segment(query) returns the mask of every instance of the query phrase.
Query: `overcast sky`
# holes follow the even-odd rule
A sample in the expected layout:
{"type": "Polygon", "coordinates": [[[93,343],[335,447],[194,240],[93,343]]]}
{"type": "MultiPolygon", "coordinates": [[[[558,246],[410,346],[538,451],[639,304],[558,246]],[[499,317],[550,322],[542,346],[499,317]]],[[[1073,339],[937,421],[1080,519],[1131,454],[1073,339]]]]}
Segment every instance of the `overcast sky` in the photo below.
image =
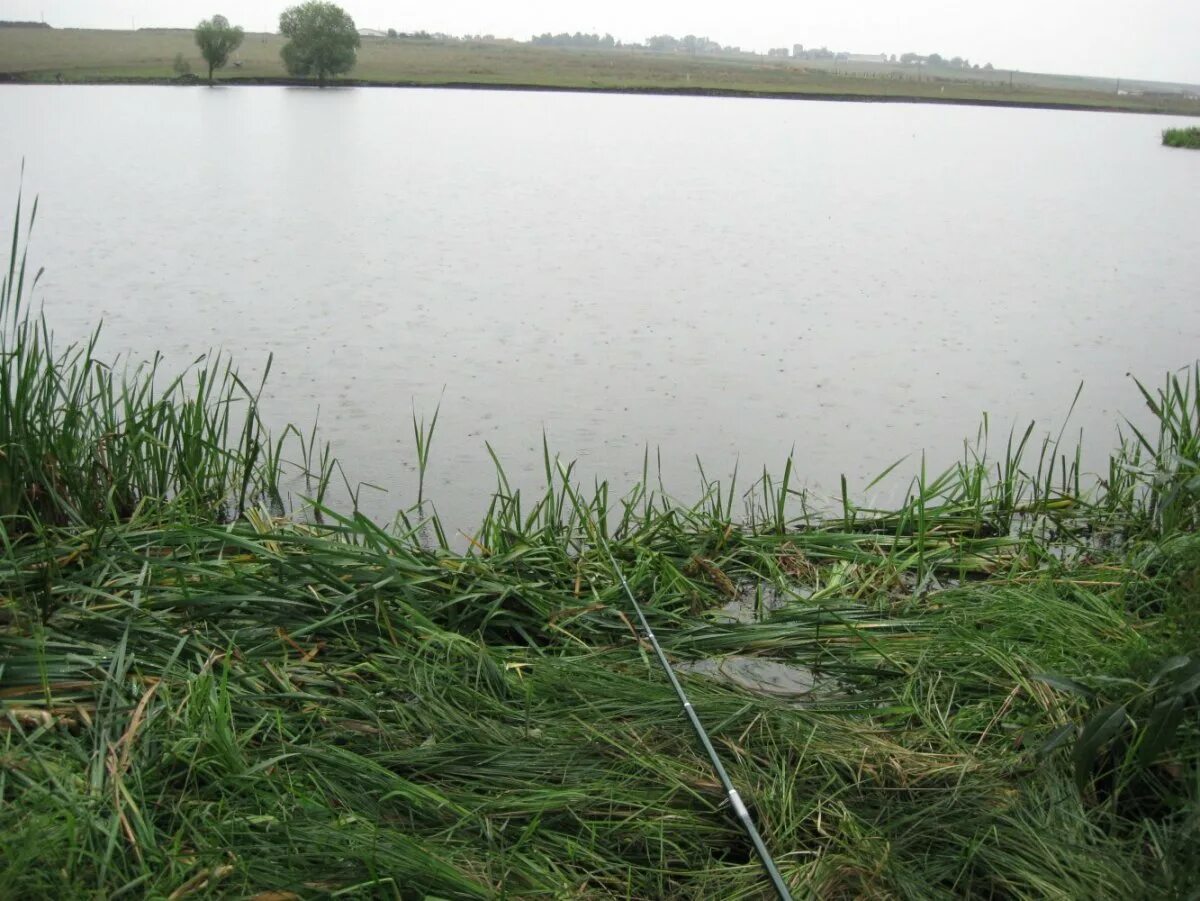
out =
{"type": "MultiPolygon", "coordinates": [[[[937,53],[1026,70],[1131,77],[1200,83],[1200,0],[1002,0],[990,3],[967,0],[600,0],[391,0],[346,0],[342,5],[362,28],[475,33],[526,39],[535,32],[609,32],[624,41],[640,41],[650,34],[695,34],[756,51],[796,43],[852,52],[937,53]]],[[[218,11],[248,30],[274,30],[287,0],[42,0],[0,0],[0,19],[42,19],[57,27],[189,26],[218,11]]]]}

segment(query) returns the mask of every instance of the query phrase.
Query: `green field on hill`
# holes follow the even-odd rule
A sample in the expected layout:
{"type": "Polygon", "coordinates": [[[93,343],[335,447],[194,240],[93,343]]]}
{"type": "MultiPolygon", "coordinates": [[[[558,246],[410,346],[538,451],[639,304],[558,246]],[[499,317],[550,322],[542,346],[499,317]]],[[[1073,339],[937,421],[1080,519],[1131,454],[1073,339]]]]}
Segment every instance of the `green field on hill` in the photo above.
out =
{"type": "MultiPolygon", "coordinates": [[[[542,47],[508,41],[482,42],[365,38],[351,80],[382,84],[514,86],[592,90],[716,92],[1038,105],[1062,105],[1135,111],[1200,115],[1200,100],[1187,100],[1183,94],[1118,93],[1116,82],[1063,76],[937,68],[782,60],[750,55],[691,56],[634,49],[588,50],[542,47]]],[[[180,54],[199,75],[205,70],[190,30],[103,31],[99,30],[4,28],[0,30],[0,74],[19,81],[167,80],[177,76],[173,63],[180,54]]],[[[281,79],[286,76],[278,54],[284,42],[280,35],[249,33],[230,66],[217,74],[221,81],[281,79]]]]}

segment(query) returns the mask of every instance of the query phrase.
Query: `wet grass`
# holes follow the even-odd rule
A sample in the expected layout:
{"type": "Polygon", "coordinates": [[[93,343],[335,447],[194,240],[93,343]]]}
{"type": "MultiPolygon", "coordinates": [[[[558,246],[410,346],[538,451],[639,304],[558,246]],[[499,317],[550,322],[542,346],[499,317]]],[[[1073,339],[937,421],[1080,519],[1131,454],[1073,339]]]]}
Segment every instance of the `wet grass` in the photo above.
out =
{"type": "MultiPolygon", "coordinates": [[[[1143,390],[1154,430],[1127,425],[1102,479],[1080,473],[1076,451],[1024,432],[991,458],[985,429],[947,473],[919,472],[899,508],[813,511],[792,485],[791,464],[746,486],[710,481],[692,503],[668,499],[647,480],[618,495],[604,482],[585,489],[546,447],[544,491],[529,497],[509,489],[501,467],[491,508],[465,550],[453,548],[429,507],[419,503],[386,529],[349,510],[281,517],[277,476],[286,454],[258,426],[251,392],[223,367],[215,390],[152,390],[162,374],[110,377],[85,347],[54,351],[44,319],[23,314],[23,255],[15,241],[2,334],[5,524],[0,570],[0,897],[487,897],[764,898],[767,883],[661,671],[635,630],[608,545],[673,662],[752,656],[812,675],[813,692],[783,697],[685,672],[688,691],[796,897],[1186,898],[1200,890],[1200,650],[1196,646],[1200,581],[1200,367],[1143,390]],[[737,599],[754,607],[747,623],[729,623],[720,608],[737,599]],[[81,397],[111,396],[117,399],[92,423],[81,397]],[[139,447],[160,444],[153,477],[139,447]]],[[[419,466],[428,463],[435,421],[413,420],[419,466]]],[[[313,458],[317,490],[333,466],[306,442],[300,465],[313,458]]]]}
{"type": "Polygon", "coordinates": [[[1162,135],[1163,145],[1171,147],[1200,149],[1200,128],[1174,128],[1164,130],[1162,135]]]}

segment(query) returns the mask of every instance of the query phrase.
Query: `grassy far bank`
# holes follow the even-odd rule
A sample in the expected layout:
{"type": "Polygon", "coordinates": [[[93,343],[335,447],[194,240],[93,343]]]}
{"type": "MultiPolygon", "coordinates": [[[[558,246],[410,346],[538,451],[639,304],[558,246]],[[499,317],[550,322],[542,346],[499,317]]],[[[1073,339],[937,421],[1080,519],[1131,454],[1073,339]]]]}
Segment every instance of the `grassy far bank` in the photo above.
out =
{"type": "MultiPolygon", "coordinates": [[[[632,627],[613,566],[597,546],[605,535],[673,662],[718,661],[729,674],[743,658],[789,666],[801,689],[683,674],[693,700],[796,897],[1190,897],[1200,889],[1200,599],[1200,367],[1145,394],[1157,429],[1126,432],[1099,484],[1091,484],[1068,448],[1016,434],[997,460],[968,444],[961,465],[941,475],[919,472],[901,509],[810,512],[792,486],[791,466],[746,488],[711,483],[687,505],[655,493],[649,477],[620,498],[603,483],[585,492],[547,451],[545,493],[531,498],[509,490],[501,470],[492,507],[466,552],[455,551],[429,508],[412,508],[387,530],[350,511],[280,517],[278,479],[289,453],[314,472],[313,496],[334,469],[310,441],[272,440],[256,418],[256,392],[227,367],[202,366],[175,383],[99,365],[87,347],[57,349],[30,306],[21,217],[0,301],[0,485],[4,490],[0,594],[0,897],[490,897],[763,898],[764,879],[663,676],[632,627]]],[[[418,456],[427,463],[429,430],[417,426],[418,456]]]]}
{"type": "Polygon", "coordinates": [[[1164,130],[1163,135],[1163,142],[1165,146],[1196,149],[1200,149],[1200,128],[1176,128],[1164,130]]]}
{"type": "MultiPolygon", "coordinates": [[[[424,85],[479,85],[604,90],[712,91],[738,93],[827,96],[1050,105],[1200,115],[1200,102],[1177,97],[1118,94],[1115,86],[1093,80],[1019,73],[916,74],[900,66],[871,69],[849,63],[836,67],[750,57],[695,57],[630,50],[591,51],[532,46],[513,42],[451,42],[411,39],[364,38],[350,83],[424,85]]],[[[177,53],[202,70],[191,30],[118,31],[0,28],[0,72],[15,80],[83,82],[111,80],[173,80],[177,53]]],[[[279,54],[284,39],[274,34],[247,34],[232,66],[217,75],[224,83],[284,79],[279,54]]]]}

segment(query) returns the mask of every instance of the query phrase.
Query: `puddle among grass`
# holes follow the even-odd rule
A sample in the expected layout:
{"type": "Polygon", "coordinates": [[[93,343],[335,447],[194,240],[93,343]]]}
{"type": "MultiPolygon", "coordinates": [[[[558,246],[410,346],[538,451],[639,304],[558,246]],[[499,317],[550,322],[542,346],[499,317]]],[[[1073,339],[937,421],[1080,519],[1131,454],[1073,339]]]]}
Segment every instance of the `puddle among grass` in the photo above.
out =
{"type": "Polygon", "coordinates": [[[812,694],[828,681],[820,678],[809,668],[766,658],[740,655],[733,655],[726,657],[676,663],[676,669],[683,673],[711,677],[754,693],[773,697],[793,699],[806,697],[812,694]]]}
{"type": "Polygon", "coordinates": [[[768,583],[758,582],[749,582],[737,586],[737,595],[712,614],[718,622],[730,624],[760,622],[773,612],[780,609],[795,600],[808,597],[812,590],[804,588],[794,587],[786,591],[768,583]]]}
{"type": "MultiPolygon", "coordinates": [[[[755,694],[790,700],[805,700],[816,694],[826,694],[833,687],[828,677],[818,675],[810,668],[763,657],[743,655],[679,662],[674,667],[681,673],[712,678],[755,694]]],[[[718,622],[731,625],[761,622],[788,605],[809,598],[812,588],[794,585],[784,588],[765,582],[749,581],[737,585],[737,595],[720,608],[708,614],[718,622]]]]}

